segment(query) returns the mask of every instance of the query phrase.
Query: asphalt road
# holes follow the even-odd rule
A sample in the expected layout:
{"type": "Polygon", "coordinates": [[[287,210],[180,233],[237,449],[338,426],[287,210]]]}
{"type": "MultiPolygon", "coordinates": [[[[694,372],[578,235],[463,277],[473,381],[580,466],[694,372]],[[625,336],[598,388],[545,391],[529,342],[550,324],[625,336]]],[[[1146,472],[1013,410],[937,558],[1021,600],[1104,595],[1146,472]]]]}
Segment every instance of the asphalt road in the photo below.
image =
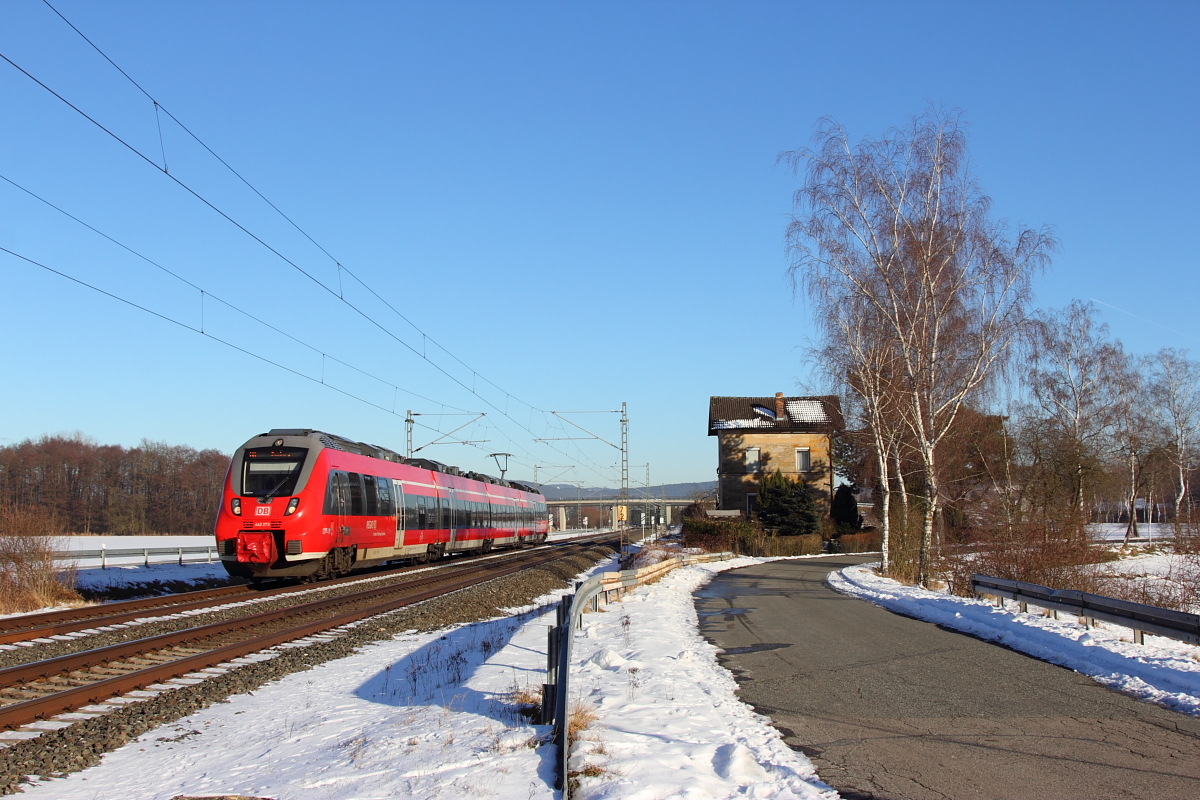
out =
{"type": "Polygon", "coordinates": [[[703,635],[725,651],[720,661],[738,677],[742,698],[771,719],[790,746],[809,755],[823,780],[849,800],[1018,799],[1200,798],[1200,720],[1112,692],[1086,677],[978,639],[895,614],[829,589],[823,579],[829,571],[876,558],[842,555],[825,559],[782,561],[723,572],[695,596],[703,635]]]}

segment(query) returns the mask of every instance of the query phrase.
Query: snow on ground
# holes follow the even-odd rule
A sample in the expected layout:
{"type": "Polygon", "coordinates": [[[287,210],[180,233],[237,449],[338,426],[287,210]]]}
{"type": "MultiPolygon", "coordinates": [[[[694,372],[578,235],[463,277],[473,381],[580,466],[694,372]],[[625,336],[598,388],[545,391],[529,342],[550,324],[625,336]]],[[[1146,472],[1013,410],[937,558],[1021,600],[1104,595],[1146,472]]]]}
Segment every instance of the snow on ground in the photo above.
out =
{"type": "MultiPolygon", "coordinates": [[[[553,799],[554,748],[546,744],[551,728],[532,724],[521,714],[515,693],[539,687],[544,679],[547,625],[553,621],[552,595],[512,616],[423,634],[410,632],[218,704],[145,735],[105,757],[100,765],[64,778],[40,783],[26,791],[31,800],[92,800],[97,797],[169,798],[182,794],[239,794],[277,798],[485,797],[553,799]]],[[[576,746],[572,765],[595,775],[583,778],[577,797],[637,800],[674,797],[837,798],[836,793],[817,780],[810,761],[787,748],[767,721],[736,699],[734,679],[715,662],[715,649],[699,635],[691,594],[717,571],[759,562],[754,558],[678,569],[656,584],[638,589],[603,613],[585,615],[584,632],[576,639],[571,692],[574,702],[592,707],[598,717],[576,746]]]]}
{"type": "Polygon", "coordinates": [[[595,777],[581,777],[576,797],[589,800],[649,800],[653,798],[837,798],[836,792],[818,780],[813,765],[804,756],[789,749],[769,721],[737,699],[734,677],[716,662],[716,648],[701,637],[691,594],[719,571],[762,563],[763,559],[741,558],[677,569],[655,584],[637,589],[621,602],[608,605],[604,613],[585,615],[585,635],[575,641],[571,694],[574,702],[593,708],[599,718],[574,746],[569,767],[574,771],[596,771],[595,777]]]}
{"type": "Polygon", "coordinates": [[[73,535],[56,538],[56,547],[61,543],[60,549],[77,551],[82,550],[99,550],[102,546],[108,549],[184,547],[200,547],[213,545],[215,540],[213,535],[189,536],[127,536],[105,535],[73,535]]]}
{"type": "Polygon", "coordinates": [[[1107,623],[1089,630],[1068,615],[1061,613],[1059,621],[1045,616],[1031,604],[1029,613],[1019,613],[1017,604],[1009,601],[1001,609],[982,599],[966,598],[904,585],[875,574],[870,564],[832,572],[827,581],[834,589],[869,601],[889,610],[977,636],[1089,676],[1106,686],[1193,716],[1200,716],[1200,648],[1167,638],[1146,634],[1144,646],[1132,644],[1130,629],[1107,623]]]}
{"type": "MultiPolygon", "coordinates": [[[[182,566],[173,561],[145,565],[141,557],[129,558],[110,558],[107,568],[100,568],[97,560],[81,563],[77,569],[77,586],[82,589],[101,591],[126,586],[173,582],[193,583],[202,586],[227,579],[229,575],[219,561],[186,561],[182,566]]],[[[191,547],[212,544],[212,536],[75,536],[63,538],[63,550],[97,550],[103,543],[110,549],[153,547],[191,547]]],[[[557,532],[550,535],[549,542],[596,534],[596,530],[557,532]]]]}
{"type": "Polygon", "coordinates": [[[157,582],[180,582],[206,585],[213,581],[223,581],[230,576],[219,561],[210,562],[186,563],[181,566],[176,563],[110,566],[105,569],[97,568],[78,569],[76,573],[76,587],[83,589],[98,591],[133,585],[142,585],[157,582]]]}
{"type": "MultiPolygon", "coordinates": [[[[1175,535],[1174,523],[1155,522],[1157,523],[1138,523],[1138,535],[1139,539],[1155,542],[1172,540],[1175,535]]],[[[1096,538],[1106,541],[1123,541],[1127,528],[1126,523],[1095,523],[1088,526],[1089,529],[1096,538]]]]}

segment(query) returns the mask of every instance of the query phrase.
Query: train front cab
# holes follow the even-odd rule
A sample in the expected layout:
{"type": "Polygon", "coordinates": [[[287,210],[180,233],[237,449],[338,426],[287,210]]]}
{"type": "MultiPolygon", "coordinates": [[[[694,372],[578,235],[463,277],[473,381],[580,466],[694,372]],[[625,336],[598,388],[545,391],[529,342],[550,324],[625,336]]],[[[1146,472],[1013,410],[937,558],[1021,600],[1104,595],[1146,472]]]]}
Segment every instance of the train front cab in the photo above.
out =
{"type": "Polygon", "coordinates": [[[225,484],[224,498],[216,523],[216,539],[222,563],[229,574],[251,580],[270,577],[303,577],[316,573],[329,549],[322,540],[332,538],[333,526],[325,522],[323,511],[325,488],[322,449],[312,447],[308,437],[260,437],[253,438],[235,453],[225,484]]]}

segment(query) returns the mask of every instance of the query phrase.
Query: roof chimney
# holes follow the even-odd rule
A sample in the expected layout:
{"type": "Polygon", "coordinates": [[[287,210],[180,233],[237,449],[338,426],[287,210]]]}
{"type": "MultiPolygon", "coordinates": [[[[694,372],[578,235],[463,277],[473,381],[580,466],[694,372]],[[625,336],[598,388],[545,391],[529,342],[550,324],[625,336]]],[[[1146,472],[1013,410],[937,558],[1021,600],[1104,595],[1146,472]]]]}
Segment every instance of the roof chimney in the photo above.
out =
{"type": "Polygon", "coordinates": [[[777,422],[786,422],[787,418],[785,410],[784,397],[783,392],[777,392],[775,396],[775,407],[777,422]]]}

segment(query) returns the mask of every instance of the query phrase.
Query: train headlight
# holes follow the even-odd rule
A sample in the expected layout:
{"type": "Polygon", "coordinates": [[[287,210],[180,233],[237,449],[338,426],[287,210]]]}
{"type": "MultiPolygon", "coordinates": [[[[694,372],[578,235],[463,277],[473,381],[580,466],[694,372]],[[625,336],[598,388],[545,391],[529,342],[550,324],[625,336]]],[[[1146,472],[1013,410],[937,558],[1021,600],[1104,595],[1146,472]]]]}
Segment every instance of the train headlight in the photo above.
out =
{"type": "Polygon", "coordinates": [[[300,498],[294,496],[289,502],[284,513],[285,517],[291,515],[297,510],[299,503],[300,498]]]}
{"type": "Polygon", "coordinates": [[[241,516],[242,512],[241,505],[241,498],[233,498],[231,501],[231,512],[237,516],[241,516]]]}

